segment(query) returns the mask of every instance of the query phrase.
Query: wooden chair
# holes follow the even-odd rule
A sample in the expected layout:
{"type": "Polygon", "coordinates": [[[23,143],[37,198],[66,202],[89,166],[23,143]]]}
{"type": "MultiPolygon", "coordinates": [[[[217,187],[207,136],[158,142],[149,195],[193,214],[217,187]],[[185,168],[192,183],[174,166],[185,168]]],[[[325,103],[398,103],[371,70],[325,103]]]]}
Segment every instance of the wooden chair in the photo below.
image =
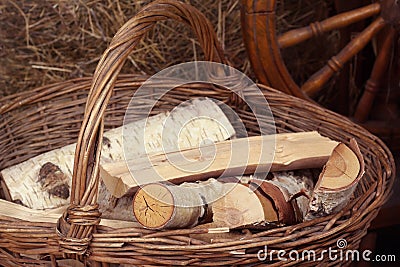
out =
{"type": "MultiPolygon", "coordinates": [[[[399,85],[400,69],[393,60],[398,58],[398,33],[400,22],[400,2],[393,0],[385,0],[356,8],[330,17],[324,20],[311,23],[307,26],[291,30],[279,35],[277,28],[277,0],[242,0],[242,25],[245,44],[256,77],[261,82],[284,92],[313,102],[316,96],[324,93],[324,86],[327,82],[344,68],[346,63],[353,59],[371,40],[377,40],[377,53],[369,79],[365,82],[365,87],[353,111],[348,113],[349,107],[338,108],[338,112],[349,116],[372,132],[380,136],[393,149],[400,149],[400,138],[399,85]],[[329,59],[326,65],[312,75],[302,84],[296,83],[286,65],[281,53],[283,49],[288,49],[309,39],[320,36],[329,31],[343,29],[355,23],[369,20],[373,21],[355,37],[346,44],[343,49],[329,59]],[[380,36],[376,38],[380,32],[380,36]]],[[[335,106],[348,106],[349,98],[347,86],[342,86],[340,95],[345,96],[336,100],[335,106]]],[[[351,1],[335,0],[336,9],[346,9],[355,2],[366,2],[362,1],[351,1]]]]}
{"type": "MultiPolygon", "coordinates": [[[[385,140],[392,150],[400,148],[400,124],[399,113],[393,105],[398,105],[400,101],[399,92],[400,67],[392,66],[400,63],[391,61],[398,58],[400,47],[398,43],[398,32],[400,24],[400,4],[393,0],[385,0],[356,8],[333,16],[321,21],[313,22],[307,26],[288,31],[282,34],[278,34],[277,23],[277,0],[242,0],[242,21],[243,35],[248,55],[257,79],[261,82],[289,94],[314,102],[317,95],[324,93],[325,86],[331,78],[344,69],[346,63],[353,59],[363,48],[375,38],[377,45],[377,52],[369,78],[365,82],[364,90],[358,100],[353,113],[347,114],[354,120],[385,140]],[[319,37],[330,31],[343,29],[355,23],[368,20],[373,21],[355,37],[345,45],[340,52],[329,59],[325,66],[318,70],[303,83],[299,84],[295,81],[282,56],[282,49],[288,49],[309,39],[319,37]],[[387,97],[393,88],[398,91],[393,98],[388,101],[387,97]],[[387,116],[391,113],[395,115],[387,116]]],[[[382,209],[371,225],[369,234],[364,237],[360,249],[369,249],[374,250],[377,237],[377,230],[395,225],[400,224],[399,207],[399,198],[392,197],[382,209]]],[[[336,9],[348,9],[355,1],[347,1],[335,0],[336,9]]],[[[349,101],[345,99],[348,88],[340,88],[342,98],[337,99],[339,106],[347,105],[349,101]]],[[[367,262],[361,262],[353,266],[372,266],[367,262]]],[[[346,114],[347,108],[341,107],[339,111],[346,114]]],[[[398,194],[399,188],[394,188],[394,194],[398,194]]],[[[340,81],[340,85],[347,84],[340,81]]],[[[397,159],[399,165],[400,154],[397,159]]]]}

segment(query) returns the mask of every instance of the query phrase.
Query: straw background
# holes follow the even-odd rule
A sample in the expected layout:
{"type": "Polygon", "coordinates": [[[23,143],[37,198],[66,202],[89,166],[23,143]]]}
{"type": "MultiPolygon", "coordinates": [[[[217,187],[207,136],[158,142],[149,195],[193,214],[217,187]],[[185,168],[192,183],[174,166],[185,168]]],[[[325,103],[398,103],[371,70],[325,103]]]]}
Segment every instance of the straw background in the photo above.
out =
{"type": "MultiPolygon", "coordinates": [[[[1,78],[0,85],[0,96],[55,82],[73,78],[92,75],[99,58],[119,28],[151,0],[134,0],[98,0],[88,1],[66,0],[33,1],[11,0],[0,0],[0,10],[0,74],[1,78]]],[[[153,74],[163,68],[180,62],[193,60],[202,58],[197,42],[190,31],[186,26],[167,23],[158,26],[148,35],[141,45],[131,56],[123,72],[128,73],[142,73],[153,74]]],[[[239,0],[194,0],[187,1],[202,11],[213,24],[220,40],[224,45],[227,56],[236,67],[249,73],[250,67],[246,57],[241,37],[239,0]]]]}
{"type": "MultiPolygon", "coordinates": [[[[100,57],[119,28],[151,0],[49,0],[45,1],[35,0],[0,0],[0,97],[9,94],[68,79],[92,75],[100,57]]],[[[201,59],[202,55],[197,42],[190,30],[186,26],[170,23],[164,23],[157,26],[142,42],[140,47],[134,51],[122,73],[152,74],[166,67],[177,63],[201,59]]],[[[231,64],[254,79],[243,44],[240,21],[240,0],[183,0],[199,9],[211,22],[231,64]]],[[[296,80],[300,81],[305,79],[325,62],[322,58],[329,58],[329,50],[336,49],[325,42],[332,44],[332,38],[327,38],[326,42],[312,41],[298,47],[284,52],[285,61],[296,80]],[[311,46],[315,49],[306,49],[311,46]]],[[[277,10],[279,14],[278,27],[282,32],[328,16],[331,11],[331,1],[299,1],[291,0],[278,2],[277,10]]]]}

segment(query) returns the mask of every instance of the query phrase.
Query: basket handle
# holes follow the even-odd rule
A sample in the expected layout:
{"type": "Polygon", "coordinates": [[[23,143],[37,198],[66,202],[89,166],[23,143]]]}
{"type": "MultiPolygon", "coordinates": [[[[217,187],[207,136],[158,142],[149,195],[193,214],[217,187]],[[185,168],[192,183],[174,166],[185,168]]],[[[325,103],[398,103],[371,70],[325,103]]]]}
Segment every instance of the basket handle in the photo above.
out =
{"type": "Polygon", "coordinates": [[[134,17],[121,27],[114,37],[111,43],[99,62],[93,77],[91,88],[87,100],[83,122],[80,131],[75,153],[70,205],[58,222],[57,229],[60,239],[59,244],[63,252],[74,254],[85,254],[90,241],[92,231],[99,222],[101,214],[98,210],[97,200],[99,179],[99,162],[104,126],[103,121],[104,113],[112,93],[113,88],[118,75],[128,56],[143,37],[157,22],[169,19],[188,24],[196,34],[205,55],[207,61],[212,61],[227,64],[218,40],[211,24],[200,11],[188,4],[171,0],[159,0],[151,3],[145,7],[134,17]]]}

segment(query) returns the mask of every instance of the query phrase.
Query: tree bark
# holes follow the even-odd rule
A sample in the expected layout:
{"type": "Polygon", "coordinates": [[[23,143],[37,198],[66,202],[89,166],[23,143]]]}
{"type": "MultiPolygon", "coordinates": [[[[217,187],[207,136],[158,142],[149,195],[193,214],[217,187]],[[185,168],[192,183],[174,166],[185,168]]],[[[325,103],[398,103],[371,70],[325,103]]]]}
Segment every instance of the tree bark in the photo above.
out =
{"type": "Polygon", "coordinates": [[[350,147],[347,147],[345,144],[341,143],[336,147],[320,175],[319,179],[315,186],[309,206],[308,212],[304,219],[309,220],[338,212],[350,201],[354,191],[364,173],[364,160],[356,142],[353,138],[350,142],[350,147]]]}
{"type": "Polygon", "coordinates": [[[308,210],[309,199],[310,199],[313,187],[313,183],[312,179],[313,175],[311,170],[300,170],[302,171],[276,172],[270,174],[267,180],[254,179],[250,181],[252,188],[272,201],[273,205],[279,217],[274,222],[280,224],[289,225],[302,222],[308,210]]]}
{"type": "MultiPolygon", "coordinates": [[[[105,132],[103,142],[101,157],[101,165],[112,162],[141,157],[147,153],[157,153],[165,151],[195,147],[205,141],[214,142],[225,140],[234,136],[235,132],[232,126],[218,105],[206,98],[193,100],[190,104],[175,108],[173,112],[162,113],[143,120],[132,122],[120,127],[105,132]],[[124,151],[123,143],[129,141],[130,151],[124,151]],[[168,129],[164,129],[166,125],[168,129]]],[[[34,209],[47,209],[69,204],[67,193],[70,189],[76,143],[67,146],[47,152],[14,166],[4,169],[1,173],[11,200],[20,202],[24,205],[34,209]],[[46,169],[52,170],[45,175],[40,175],[41,169],[44,174],[46,169]]],[[[99,201],[112,217],[113,209],[107,206],[107,201],[99,201]]],[[[101,190],[101,197],[108,200],[112,199],[111,195],[105,190],[101,190]]],[[[123,203],[129,201],[119,201],[123,203]]]]}
{"type": "Polygon", "coordinates": [[[186,183],[179,186],[156,183],[145,185],[138,190],[133,199],[133,213],[137,221],[145,227],[151,229],[174,228],[183,228],[192,227],[199,224],[211,221],[209,205],[218,198],[223,195],[224,184],[214,179],[209,179],[208,181],[197,183],[186,183]]]}
{"type": "MultiPolygon", "coordinates": [[[[222,183],[214,179],[210,179],[206,181],[198,183],[185,183],[179,186],[156,183],[144,185],[137,192],[133,200],[133,212],[136,220],[146,228],[156,229],[193,227],[199,224],[211,222],[213,226],[232,228],[266,222],[266,214],[265,210],[268,206],[261,203],[270,201],[263,196],[257,195],[247,184],[235,183],[222,183]]],[[[271,210],[268,211],[269,214],[276,212],[270,203],[271,210]]]]}

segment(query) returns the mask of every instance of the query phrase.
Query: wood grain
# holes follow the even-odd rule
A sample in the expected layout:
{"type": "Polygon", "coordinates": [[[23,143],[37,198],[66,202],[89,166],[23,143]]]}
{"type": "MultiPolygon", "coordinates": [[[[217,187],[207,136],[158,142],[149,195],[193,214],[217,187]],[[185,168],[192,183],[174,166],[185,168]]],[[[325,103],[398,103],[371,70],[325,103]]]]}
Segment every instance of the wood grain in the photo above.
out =
{"type": "Polygon", "coordinates": [[[111,193],[117,197],[136,190],[138,186],[149,183],[164,181],[169,181],[173,183],[178,183],[201,180],[220,176],[224,177],[261,172],[289,170],[322,167],[328,159],[337,143],[331,139],[323,137],[316,132],[293,133],[250,137],[225,141],[195,149],[191,149],[163,154],[158,154],[132,161],[106,164],[101,165],[101,175],[103,180],[107,180],[107,184],[111,184],[111,193]]]}

